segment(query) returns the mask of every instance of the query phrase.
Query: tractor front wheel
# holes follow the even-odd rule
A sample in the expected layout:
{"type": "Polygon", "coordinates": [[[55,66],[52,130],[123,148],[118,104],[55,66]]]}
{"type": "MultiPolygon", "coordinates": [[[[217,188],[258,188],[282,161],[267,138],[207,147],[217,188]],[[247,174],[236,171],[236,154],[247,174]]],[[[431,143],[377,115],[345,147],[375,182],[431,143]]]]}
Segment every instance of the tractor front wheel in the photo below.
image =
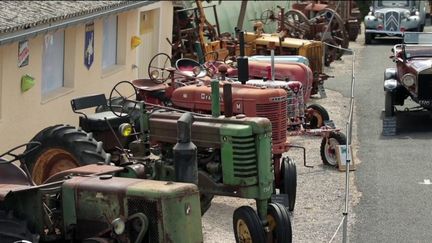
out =
{"type": "Polygon", "coordinates": [[[312,104],[307,107],[307,115],[306,115],[308,127],[310,129],[315,129],[320,128],[325,125],[325,121],[327,121],[330,119],[327,110],[322,106],[318,104],[312,104]]]}
{"type": "MultiPolygon", "coordinates": [[[[35,136],[32,140],[41,143],[40,147],[33,151],[29,152],[25,159],[25,161],[33,180],[37,184],[41,184],[54,174],[69,169],[90,164],[95,164],[99,162],[109,163],[110,155],[103,150],[102,142],[98,142],[93,138],[92,134],[68,125],[56,125],[44,129],[35,136]]],[[[27,147],[28,150],[33,148],[27,147]]]]}
{"type": "Polygon", "coordinates": [[[324,137],[321,144],[320,151],[322,160],[325,165],[335,166],[336,168],[337,164],[337,157],[336,155],[337,149],[336,149],[338,145],[345,145],[346,143],[346,137],[343,133],[337,132],[330,132],[329,136],[324,137]]]}
{"type": "Polygon", "coordinates": [[[290,220],[287,209],[282,204],[276,203],[270,203],[268,205],[267,218],[269,226],[271,241],[267,242],[280,243],[292,243],[292,229],[290,220]]]}
{"type": "Polygon", "coordinates": [[[297,177],[296,166],[293,160],[287,157],[283,159],[281,167],[281,176],[282,174],[280,192],[288,195],[288,207],[289,211],[293,211],[295,206],[296,196],[297,181],[297,177]]]}
{"type": "Polygon", "coordinates": [[[234,211],[233,218],[234,235],[237,243],[263,243],[267,242],[265,233],[264,228],[258,215],[250,206],[241,206],[234,211]]]}

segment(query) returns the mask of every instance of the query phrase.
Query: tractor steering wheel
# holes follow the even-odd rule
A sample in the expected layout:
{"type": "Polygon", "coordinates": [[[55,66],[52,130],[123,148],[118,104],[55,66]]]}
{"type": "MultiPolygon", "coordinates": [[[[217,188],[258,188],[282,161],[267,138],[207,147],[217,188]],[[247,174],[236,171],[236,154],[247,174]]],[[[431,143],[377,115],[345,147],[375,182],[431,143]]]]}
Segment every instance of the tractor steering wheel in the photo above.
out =
{"type": "Polygon", "coordinates": [[[127,81],[121,81],[114,86],[110,93],[108,104],[109,109],[117,116],[120,117],[131,116],[135,110],[138,102],[136,100],[137,94],[137,90],[131,82],[127,81]],[[119,100],[118,103],[114,104],[113,100],[119,100]],[[122,93],[125,93],[129,95],[123,95],[122,93]],[[130,100],[132,96],[134,100],[130,100]],[[122,92],[118,91],[121,90],[122,92]],[[119,98],[121,99],[114,99],[119,98]]]}
{"type": "Polygon", "coordinates": [[[41,143],[36,141],[31,141],[31,142],[23,144],[20,145],[15,147],[0,155],[0,164],[8,164],[21,159],[25,157],[30,153],[34,151],[40,147],[41,145],[41,143]],[[15,152],[19,149],[25,147],[25,146],[30,147],[32,147],[30,149],[20,154],[16,154],[15,152]],[[2,158],[5,156],[7,156],[12,157],[10,160],[2,158]]]}

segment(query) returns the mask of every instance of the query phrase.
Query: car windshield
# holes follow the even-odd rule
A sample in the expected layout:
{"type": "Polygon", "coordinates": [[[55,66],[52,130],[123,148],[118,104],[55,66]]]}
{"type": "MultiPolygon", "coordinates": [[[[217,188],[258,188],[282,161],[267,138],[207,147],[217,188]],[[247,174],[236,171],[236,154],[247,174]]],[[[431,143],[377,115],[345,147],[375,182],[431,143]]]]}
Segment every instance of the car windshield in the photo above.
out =
{"type": "Polygon", "coordinates": [[[404,35],[404,43],[409,44],[421,44],[432,45],[432,33],[423,33],[409,32],[405,32],[404,35]]]}
{"type": "Polygon", "coordinates": [[[408,0],[392,1],[383,0],[379,0],[377,4],[378,7],[407,7],[409,6],[409,2],[408,0]]]}

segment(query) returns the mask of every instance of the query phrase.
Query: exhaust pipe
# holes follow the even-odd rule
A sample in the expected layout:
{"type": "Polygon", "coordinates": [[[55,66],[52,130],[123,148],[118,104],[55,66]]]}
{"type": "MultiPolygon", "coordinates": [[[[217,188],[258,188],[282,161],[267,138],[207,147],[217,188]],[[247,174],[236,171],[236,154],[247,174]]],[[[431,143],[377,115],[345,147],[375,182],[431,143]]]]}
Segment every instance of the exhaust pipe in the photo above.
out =
{"type": "Polygon", "coordinates": [[[237,57],[238,73],[238,80],[243,84],[245,84],[249,79],[248,61],[248,57],[245,56],[245,46],[244,35],[244,31],[240,31],[239,34],[239,41],[240,55],[241,56],[237,57]]]}
{"type": "Polygon", "coordinates": [[[220,116],[220,98],[219,85],[219,81],[217,80],[212,80],[211,83],[211,107],[212,117],[214,117],[216,118],[220,116]]]}
{"type": "Polygon", "coordinates": [[[232,84],[230,83],[225,83],[223,87],[223,91],[224,109],[224,116],[228,118],[233,116],[232,101],[232,84]]]}
{"type": "Polygon", "coordinates": [[[177,120],[177,142],[173,149],[175,177],[177,182],[194,183],[192,184],[198,185],[198,173],[197,152],[197,148],[195,144],[191,140],[191,128],[193,121],[193,117],[191,113],[185,113],[177,120]]]}

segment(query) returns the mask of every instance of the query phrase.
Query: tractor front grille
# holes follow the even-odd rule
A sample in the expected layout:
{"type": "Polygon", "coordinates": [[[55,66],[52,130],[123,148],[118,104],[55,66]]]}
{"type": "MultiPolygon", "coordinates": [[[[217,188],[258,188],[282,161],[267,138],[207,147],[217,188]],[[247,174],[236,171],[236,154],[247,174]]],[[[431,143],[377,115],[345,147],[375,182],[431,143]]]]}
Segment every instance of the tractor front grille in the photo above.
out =
{"type": "Polygon", "coordinates": [[[309,62],[309,66],[314,74],[318,72],[318,74],[323,72],[322,68],[323,66],[323,48],[321,43],[320,42],[316,42],[314,43],[306,46],[306,58],[308,58],[309,62]]]}
{"type": "Polygon", "coordinates": [[[287,121],[287,103],[285,99],[280,102],[271,103],[263,104],[257,104],[256,109],[256,115],[260,117],[264,117],[268,118],[271,122],[272,126],[272,140],[273,146],[277,146],[284,145],[286,141],[287,121]]]}
{"type": "MultiPolygon", "coordinates": [[[[158,228],[159,222],[163,220],[161,215],[158,211],[157,202],[149,200],[144,200],[141,198],[135,198],[131,197],[133,198],[128,198],[128,215],[130,216],[136,213],[142,213],[146,215],[149,221],[149,229],[144,237],[142,242],[155,242],[155,243],[159,242],[159,235],[158,228]]],[[[136,238],[138,235],[139,231],[133,227],[132,222],[128,227],[128,229],[130,234],[131,242],[135,242],[136,238]]]]}
{"type": "Polygon", "coordinates": [[[400,13],[395,11],[390,11],[386,13],[385,12],[384,25],[384,29],[387,31],[399,31],[400,27],[400,13]]]}
{"type": "Polygon", "coordinates": [[[255,138],[253,135],[248,137],[238,137],[234,136],[232,137],[233,155],[233,164],[234,176],[245,179],[246,178],[258,177],[257,160],[255,142],[255,138]]]}
{"type": "Polygon", "coordinates": [[[432,74],[421,74],[421,72],[418,76],[418,99],[421,100],[432,100],[432,74]]]}

